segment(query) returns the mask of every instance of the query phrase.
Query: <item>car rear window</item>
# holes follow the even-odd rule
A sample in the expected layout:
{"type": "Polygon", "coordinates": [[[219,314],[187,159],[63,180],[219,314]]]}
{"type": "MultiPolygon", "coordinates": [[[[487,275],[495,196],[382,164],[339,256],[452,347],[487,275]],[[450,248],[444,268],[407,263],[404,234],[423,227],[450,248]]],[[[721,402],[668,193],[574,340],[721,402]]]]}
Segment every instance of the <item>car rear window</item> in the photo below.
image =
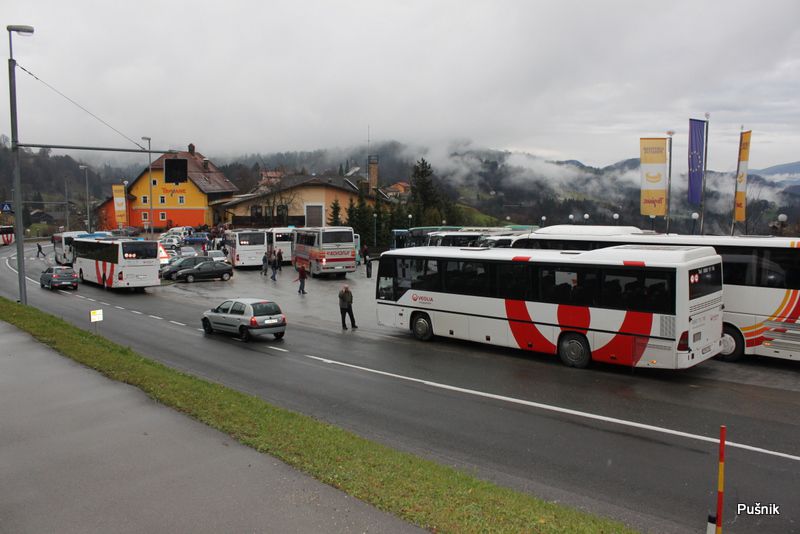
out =
{"type": "Polygon", "coordinates": [[[70,275],[75,274],[74,270],[71,268],[54,268],[53,272],[57,274],[61,274],[70,275]]]}
{"type": "Polygon", "coordinates": [[[276,303],[270,302],[260,302],[252,304],[253,311],[253,315],[255,316],[276,315],[282,313],[279,307],[276,303]]]}

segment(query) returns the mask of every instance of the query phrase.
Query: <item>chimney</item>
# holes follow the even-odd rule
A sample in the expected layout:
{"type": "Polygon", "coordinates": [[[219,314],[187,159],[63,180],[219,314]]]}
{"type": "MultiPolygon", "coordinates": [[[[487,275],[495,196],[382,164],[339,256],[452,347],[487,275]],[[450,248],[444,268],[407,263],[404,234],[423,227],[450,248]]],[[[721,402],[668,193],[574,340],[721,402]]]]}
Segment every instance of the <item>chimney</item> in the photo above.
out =
{"type": "MultiPolygon", "coordinates": [[[[203,166],[204,170],[208,170],[209,168],[209,160],[208,158],[204,158],[203,161],[203,166]]],[[[190,147],[191,145],[193,149],[193,147],[191,144],[190,147]]]]}
{"type": "Polygon", "coordinates": [[[193,156],[195,153],[195,145],[191,143],[188,146],[188,150],[191,155],[193,156]]]}
{"type": "Polygon", "coordinates": [[[368,155],[368,171],[369,191],[374,193],[378,186],[378,164],[379,160],[378,155],[368,155]]]}

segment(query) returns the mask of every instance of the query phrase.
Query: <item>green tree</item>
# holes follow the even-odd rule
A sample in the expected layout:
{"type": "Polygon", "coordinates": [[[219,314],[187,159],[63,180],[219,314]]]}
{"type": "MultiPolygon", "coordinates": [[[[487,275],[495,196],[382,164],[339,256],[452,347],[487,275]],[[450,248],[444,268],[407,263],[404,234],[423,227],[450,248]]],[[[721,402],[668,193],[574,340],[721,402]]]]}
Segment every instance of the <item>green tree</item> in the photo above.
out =
{"type": "Polygon", "coordinates": [[[341,218],[341,206],[337,198],[331,203],[330,208],[330,214],[328,218],[328,225],[335,226],[340,226],[343,224],[341,218]]]}
{"type": "Polygon", "coordinates": [[[348,206],[346,210],[347,218],[347,225],[353,226],[356,219],[356,206],[354,202],[352,196],[349,200],[348,206]]]}
{"type": "Polygon", "coordinates": [[[411,179],[411,202],[412,206],[411,211],[413,212],[415,220],[420,221],[423,219],[423,214],[430,208],[438,207],[439,201],[439,194],[435,183],[433,179],[433,171],[429,163],[422,157],[414,166],[411,179]]]}
{"type": "Polygon", "coordinates": [[[344,170],[342,165],[340,162],[338,169],[338,175],[340,176],[344,176],[344,170]]]}

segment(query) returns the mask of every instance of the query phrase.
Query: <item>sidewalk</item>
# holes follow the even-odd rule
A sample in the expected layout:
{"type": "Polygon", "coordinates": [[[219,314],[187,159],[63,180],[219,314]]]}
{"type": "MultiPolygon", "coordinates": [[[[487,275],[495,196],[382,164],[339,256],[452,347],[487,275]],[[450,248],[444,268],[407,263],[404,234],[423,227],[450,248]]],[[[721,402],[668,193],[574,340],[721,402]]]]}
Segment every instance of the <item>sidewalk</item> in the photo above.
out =
{"type": "Polygon", "coordinates": [[[110,380],[63,357],[7,323],[0,321],[0,524],[0,532],[188,532],[276,532],[287,533],[342,532],[406,533],[422,531],[295,470],[275,459],[238,444],[228,436],[152,401],[138,389],[110,380]]]}

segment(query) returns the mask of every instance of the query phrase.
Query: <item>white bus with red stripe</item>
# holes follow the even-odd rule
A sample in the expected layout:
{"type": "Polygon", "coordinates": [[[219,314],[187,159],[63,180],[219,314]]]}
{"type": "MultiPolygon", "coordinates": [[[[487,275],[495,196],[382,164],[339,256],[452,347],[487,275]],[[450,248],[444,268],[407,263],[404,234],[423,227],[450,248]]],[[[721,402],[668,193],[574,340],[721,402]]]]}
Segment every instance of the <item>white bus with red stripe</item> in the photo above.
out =
{"type": "Polygon", "coordinates": [[[755,355],[800,361],[800,249],[800,237],[762,236],[709,236],[666,234],[657,234],[628,226],[555,225],[541,229],[516,239],[511,247],[530,249],[577,249],[586,250],[625,244],[683,245],[712,246],[722,256],[725,313],[724,318],[724,341],[720,359],[734,361],[745,355],[755,355]]]}
{"type": "Polygon", "coordinates": [[[319,227],[297,228],[293,229],[292,253],[291,257],[293,265],[297,268],[302,265],[313,277],[322,274],[335,274],[343,276],[356,270],[356,252],[353,227],[319,227]]]}
{"type": "Polygon", "coordinates": [[[121,288],[140,289],[160,285],[159,275],[158,242],[154,241],[125,238],[121,239],[108,238],[76,237],[72,243],[74,253],[73,268],[78,274],[80,280],[94,283],[110,288],[121,288]]]}
{"type": "Polygon", "coordinates": [[[0,227],[0,245],[10,245],[14,243],[14,226],[9,226],[4,225],[0,227]]]}
{"type": "Polygon", "coordinates": [[[223,242],[228,252],[228,261],[235,268],[261,266],[264,253],[268,254],[272,249],[272,234],[263,229],[238,229],[225,231],[223,242]]]}
{"type": "Polygon", "coordinates": [[[429,247],[398,249],[381,254],[376,289],[378,324],[408,329],[419,339],[426,340],[435,335],[558,355],[565,364],[583,368],[593,361],[637,367],[678,369],[691,367],[718,354],[722,346],[722,261],[711,247],[668,247],[630,245],[589,251],[526,251],[509,249],[429,247]]]}

